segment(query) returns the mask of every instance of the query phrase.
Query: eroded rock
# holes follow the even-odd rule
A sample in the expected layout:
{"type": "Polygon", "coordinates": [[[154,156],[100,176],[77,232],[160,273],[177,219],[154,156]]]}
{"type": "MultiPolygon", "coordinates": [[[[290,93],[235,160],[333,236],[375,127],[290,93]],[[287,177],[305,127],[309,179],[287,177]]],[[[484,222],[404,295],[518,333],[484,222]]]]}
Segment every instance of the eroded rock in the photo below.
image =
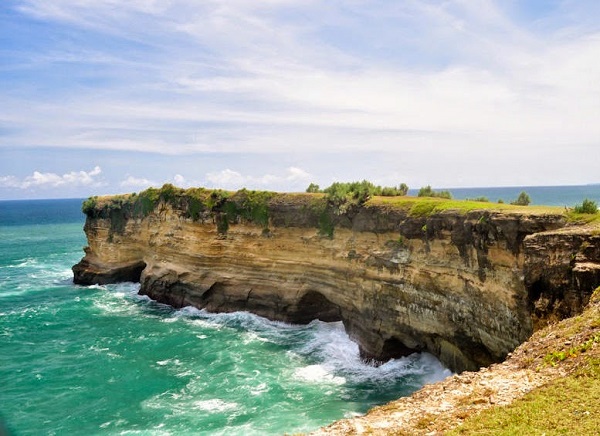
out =
{"type": "Polygon", "coordinates": [[[535,327],[551,317],[566,316],[583,308],[592,282],[598,284],[600,255],[596,237],[591,234],[559,232],[565,225],[564,216],[480,211],[465,213],[450,211],[424,216],[412,216],[404,209],[372,204],[324,217],[336,228],[332,238],[323,236],[318,227],[324,212],[315,213],[310,198],[283,196],[274,196],[269,203],[269,229],[240,219],[229,224],[226,233],[219,229],[217,217],[204,212],[201,220],[191,220],[188,212],[163,204],[144,218],[131,218],[112,209],[109,216],[90,213],[85,226],[89,247],[83,260],[73,268],[76,282],[86,284],[126,280],[141,280],[141,293],[179,308],[187,305],[223,312],[245,310],[276,320],[303,324],[313,319],[342,320],[349,335],[358,343],[363,357],[382,361],[417,351],[430,351],[454,371],[474,370],[500,360],[531,335],[535,327]]]}

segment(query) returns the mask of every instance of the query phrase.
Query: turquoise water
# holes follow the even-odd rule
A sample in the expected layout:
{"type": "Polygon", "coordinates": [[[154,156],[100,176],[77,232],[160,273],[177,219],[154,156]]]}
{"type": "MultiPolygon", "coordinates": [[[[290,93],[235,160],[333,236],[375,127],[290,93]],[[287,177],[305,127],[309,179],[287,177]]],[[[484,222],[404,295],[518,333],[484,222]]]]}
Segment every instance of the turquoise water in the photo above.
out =
{"type": "Polygon", "coordinates": [[[179,311],[137,295],[138,285],[130,283],[116,285],[83,287],[73,285],[70,267],[82,257],[85,238],[82,229],[84,221],[80,210],[81,200],[0,202],[0,416],[9,432],[16,435],[47,434],[57,435],[102,434],[178,435],[182,434],[263,435],[308,431],[344,417],[363,413],[373,406],[412,392],[424,383],[441,379],[449,374],[434,357],[426,354],[395,360],[375,368],[360,362],[356,345],[350,341],[339,323],[314,322],[305,326],[293,326],[269,321],[247,313],[211,314],[187,307],[179,311]]]}

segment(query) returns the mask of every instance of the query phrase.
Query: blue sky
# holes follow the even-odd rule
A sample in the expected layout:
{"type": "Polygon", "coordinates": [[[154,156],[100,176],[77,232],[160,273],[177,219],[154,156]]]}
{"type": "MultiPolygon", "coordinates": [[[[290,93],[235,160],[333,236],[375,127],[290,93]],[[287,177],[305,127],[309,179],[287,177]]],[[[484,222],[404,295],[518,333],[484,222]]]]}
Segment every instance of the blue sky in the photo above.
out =
{"type": "Polygon", "coordinates": [[[311,181],[326,187],[333,182],[368,179],[379,184],[448,187],[580,184],[600,182],[600,3],[596,0],[408,0],[404,1],[332,0],[207,0],[200,2],[177,0],[3,0],[0,9],[0,199],[74,197],[135,191],[169,182],[183,187],[196,186],[303,191],[311,181]]]}

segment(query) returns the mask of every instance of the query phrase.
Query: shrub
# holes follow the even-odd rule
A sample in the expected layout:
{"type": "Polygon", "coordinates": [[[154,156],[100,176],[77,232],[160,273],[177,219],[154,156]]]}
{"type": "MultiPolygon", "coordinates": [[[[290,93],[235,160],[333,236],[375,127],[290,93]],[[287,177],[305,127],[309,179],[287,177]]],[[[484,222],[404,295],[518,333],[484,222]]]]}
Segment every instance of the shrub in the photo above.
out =
{"type": "Polygon", "coordinates": [[[236,192],[227,204],[233,206],[228,209],[229,218],[233,221],[240,217],[251,222],[262,225],[264,229],[268,228],[269,216],[268,204],[273,195],[273,192],[263,191],[250,191],[244,188],[236,192]]]}
{"type": "Polygon", "coordinates": [[[330,205],[334,206],[338,213],[343,213],[352,205],[360,205],[366,203],[372,196],[403,196],[407,195],[409,188],[404,182],[397,186],[387,187],[376,185],[366,180],[359,182],[336,182],[324,189],[320,189],[319,185],[312,183],[306,189],[306,193],[323,193],[327,194],[327,199],[330,205]]]}
{"type": "Polygon", "coordinates": [[[333,240],[334,230],[334,222],[329,214],[327,209],[323,209],[323,211],[319,214],[318,221],[318,232],[319,236],[325,237],[333,240]]]}
{"type": "Polygon", "coordinates": [[[409,187],[404,183],[403,183],[396,187],[386,187],[380,188],[380,193],[376,195],[387,196],[403,196],[407,195],[409,187]]]}
{"type": "Polygon", "coordinates": [[[310,183],[306,190],[307,193],[317,193],[321,192],[320,188],[318,184],[310,183]]]}
{"type": "Polygon", "coordinates": [[[596,214],[598,211],[598,207],[596,202],[588,199],[587,198],[583,200],[582,204],[578,204],[574,207],[574,211],[577,213],[590,214],[596,214]]]}
{"type": "Polygon", "coordinates": [[[356,182],[346,183],[336,182],[322,191],[327,194],[328,201],[341,213],[345,212],[351,205],[359,205],[363,204],[370,199],[373,195],[377,195],[381,192],[381,188],[374,185],[370,182],[364,180],[361,182],[356,182]]]}
{"type": "MultiPolygon", "coordinates": [[[[328,201],[337,208],[339,212],[345,211],[350,205],[355,204],[360,205],[366,203],[372,196],[403,196],[407,194],[409,187],[404,183],[397,186],[389,187],[382,187],[366,180],[359,182],[335,182],[330,186],[318,192],[326,193],[328,201]]],[[[311,184],[307,190],[312,189],[318,188],[318,185],[311,184]]]]}
{"type": "Polygon", "coordinates": [[[403,183],[402,182],[399,186],[399,190],[400,190],[402,196],[408,195],[407,194],[409,190],[409,186],[407,184],[403,183]]]}
{"type": "Polygon", "coordinates": [[[519,195],[517,199],[510,204],[515,205],[526,206],[530,204],[531,200],[528,194],[524,191],[522,191],[519,195]]]}
{"type": "Polygon", "coordinates": [[[448,199],[452,199],[452,194],[448,191],[447,190],[441,191],[434,191],[429,184],[427,186],[420,188],[418,195],[420,197],[434,197],[448,199]]]}
{"type": "Polygon", "coordinates": [[[465,199],[465,201],[484,202],[489,202],[489,200],[487,197],[483,196],[474,198],[470,199],[470,198],[465,199]]]}
{"type": "Polygon", "coordinates": [[[217,190],[213,190],[208,197],[205,204],[206,208],[212,211],[221,206],[226,200],[230,196],[229,192],[219,189],[217,190]]]}
{"type": "Polygon", "coordinates": [[[94,197],[90,197],[83,202],[82,207],[82,212],[88,216],[92,216],[97,205],[97,196],[92,196],[94,197]]]}

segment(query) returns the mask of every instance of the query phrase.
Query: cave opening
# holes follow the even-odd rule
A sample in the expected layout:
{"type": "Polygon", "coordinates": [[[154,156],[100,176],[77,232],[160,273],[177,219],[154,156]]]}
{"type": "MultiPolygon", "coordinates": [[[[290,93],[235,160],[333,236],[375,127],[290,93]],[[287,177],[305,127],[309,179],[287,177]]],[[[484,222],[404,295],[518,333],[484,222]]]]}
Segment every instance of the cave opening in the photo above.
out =
{"type": "Polygon", "coordinates": [[[335,322],[342,321],[341,310],[339,306],[333,303],[322,294],[316,291],[308,291],[297,303],[296,308],[291,317],[291,322],[302,324],[306,324],[316,319],[326,322],[335,322]]]}

